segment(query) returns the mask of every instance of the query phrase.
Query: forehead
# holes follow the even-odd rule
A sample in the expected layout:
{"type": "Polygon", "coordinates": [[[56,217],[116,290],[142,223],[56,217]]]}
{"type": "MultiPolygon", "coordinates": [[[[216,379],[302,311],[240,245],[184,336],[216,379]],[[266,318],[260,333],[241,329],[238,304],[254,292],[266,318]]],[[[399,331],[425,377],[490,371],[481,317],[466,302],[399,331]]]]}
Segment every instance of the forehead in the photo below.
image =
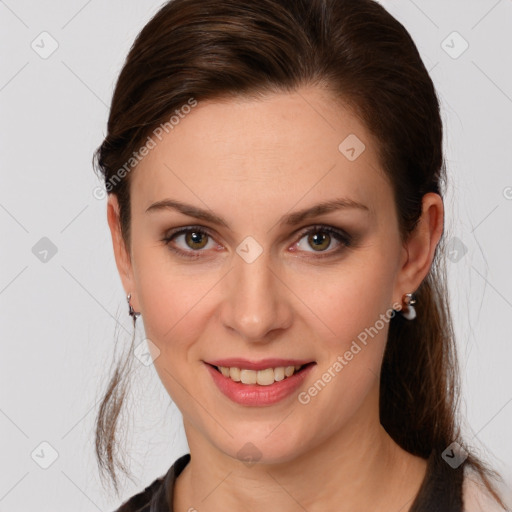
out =
{"type": "Polygon", "coordinates": [[[341,101],[336,101],[325,91],[311,87],[292,93],[275,93],[256,99],[244,97],[200,102],[186,113],[174,118],[174,126],[158,138],[154,136],[155,145],[138,165],[132,176],[132,202],[135,210],[142,211],[153,202],[168,196],[186,195],[188,199],[202,200],[207,205],[221,205],[225,200],[264,205],[270,201],[289,208],[299,201],[305,206],[317,198],[344,195],[373,207],[389,186],[380,166],[376,141],[360,120],[341,101]]]}

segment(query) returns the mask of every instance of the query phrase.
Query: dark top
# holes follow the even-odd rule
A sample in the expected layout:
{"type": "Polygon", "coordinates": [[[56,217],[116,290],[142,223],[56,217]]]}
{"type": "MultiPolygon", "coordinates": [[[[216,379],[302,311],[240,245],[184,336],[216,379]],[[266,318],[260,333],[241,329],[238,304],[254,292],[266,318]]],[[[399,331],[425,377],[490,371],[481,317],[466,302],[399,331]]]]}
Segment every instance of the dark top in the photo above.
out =
{"type": "MultiPolygon", "coordinates": [[[[427,471],[419,491],[408,512],[463,512],[463,500],[462,496],[463,488],[464,464],[454,469],[442,459],[440,452],[433,450],[428,460],[427,471]]],[[[143,491],[133,496],[122,504],[115,512],[174,512],[173,505],[174,483],[176,479],[190,460],[190,454],[185,454],[176,460],[165,475],[157,479],[143,491]]],[[[404,508],[404,512],[408,509],[404,508]]]]}

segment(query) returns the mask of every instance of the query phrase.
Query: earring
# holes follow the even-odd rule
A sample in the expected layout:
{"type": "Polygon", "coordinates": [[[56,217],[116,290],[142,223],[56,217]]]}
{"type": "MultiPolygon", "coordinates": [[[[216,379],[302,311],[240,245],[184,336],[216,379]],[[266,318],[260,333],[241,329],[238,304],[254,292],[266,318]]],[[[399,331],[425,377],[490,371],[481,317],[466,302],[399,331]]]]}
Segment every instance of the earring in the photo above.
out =
{"type": "Polygon", "coordinates": [[[140,317],[140,312],[135,312],[133,308],[130,303],[131,298],[131,294],[130,292],[127,296],[127,300],[129,307],[129,315],[133,317],[134,319],[135,322],[136,320],[139,315],[140,317]]]}
{"type": "Polygon", "coordinates": [[[416,311],[413,305],[417,302],[413,293],[407,293],[402,296],[402,301],[405,306],[405,311],[404,309],[400,310],[402,316],[408,320],[413,320],[416,316],[416,311]]]}

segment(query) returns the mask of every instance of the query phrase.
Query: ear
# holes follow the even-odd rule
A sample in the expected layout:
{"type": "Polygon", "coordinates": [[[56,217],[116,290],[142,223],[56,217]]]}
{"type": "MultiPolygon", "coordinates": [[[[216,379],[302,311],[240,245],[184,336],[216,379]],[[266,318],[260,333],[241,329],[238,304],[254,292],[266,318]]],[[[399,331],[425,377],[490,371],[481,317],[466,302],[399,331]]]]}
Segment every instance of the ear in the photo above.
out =
{"type": "Polygon", "coordinates": [[[430,270],[437,246],[442,235],[444,227],[444,208],[441,196],[436,193],[426,193],[422,200],[422,213],[417,225],[403,246],[402,261],[395,287],[394,298],[401,305],[402,297],[405,293],[414,293],[430,270]]]}
{"type": "Polygon", "coordinates": [[[111,234],[116,265],[126,294],[132,293],[131,305],[137,312],[135,293],[135,285],[130,254],[125,245],[121,232],[119,205],[117,198],[114,194],[110,194],[107,203],[107,219],[111,234]]]}

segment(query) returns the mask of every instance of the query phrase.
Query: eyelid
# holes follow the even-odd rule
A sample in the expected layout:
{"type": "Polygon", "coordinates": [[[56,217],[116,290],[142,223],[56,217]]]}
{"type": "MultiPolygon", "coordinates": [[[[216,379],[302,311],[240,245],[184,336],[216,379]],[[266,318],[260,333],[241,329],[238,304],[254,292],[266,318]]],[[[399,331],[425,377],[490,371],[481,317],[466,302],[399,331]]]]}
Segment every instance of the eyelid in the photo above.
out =
{"type": "Polygon", "coordinates": [[[340,246],[336,248],[324,251],[296,251],[299,252],[304,252],[314,255],[312,256],[304,256],[307,258],[314,258],[315,260],[319,260],[323,258],[334,258],[338,256],[343,252],[351,247],[355,238],[344,230],[327,224],[314,224],[306,227],[298,231],[300,232],[296,235],[297,241],[293,244],[294,248],[299,243],[302,238],[310,233],[321,232],[328,233],[332,238],[333,236],[340,245],[340,246]]]}
{"type": "MultiPolygon", "coordinates": [[[[325,258],[337,255],[342,250],[351,247],[354,237],[342,229],[326,224],[313,224],[297,230],[292,236],[297,240],[291,245],[296,246],[303,237],[311,232],[324,232],[334,236],[337,241],[341,243],[341,248],[324,251],[302,251],[315,254],[314,258],[325,258]]],[[[196,250],[183,250],[172,247],[171,242],[176,237],[189,232],[197,232],[205,234],[215,242],[215,238],[209,228],[199,225],[187,225],[169,230],[161,240],[169,249],[178,254],[191,259],[196,259],[200,257],[200,253],[208,251],[202,249],[196,250]]]]}
{"type": "Polygon", "coordinates": [[[213,240],[215,240],[213,235],[211,233],[210,229],[204,226],[196,225],[188,225],[172,229],[166,233],[161,240],[166,245],[168,249],[179,255],[193,259],[201,258],[200,252],[207,252],[203,250],[193,250],[191,249],[186,251],[181,249],[176,248],[171,245],[172,240],[178,236],[184,235],[190,232],[197,232],[205,234],[213,240]]]}
{"type": "Polygon", "coordinates": [[[325,224],[313,224],[299,230],[297,235],[294,235],[299,237],[299,241],[305,235],[315,231],[324,232],[337,235],[341,238],[347,243],[350,243],[352,239],[352,236],[342,229],[329,225],[325,224]]]}

